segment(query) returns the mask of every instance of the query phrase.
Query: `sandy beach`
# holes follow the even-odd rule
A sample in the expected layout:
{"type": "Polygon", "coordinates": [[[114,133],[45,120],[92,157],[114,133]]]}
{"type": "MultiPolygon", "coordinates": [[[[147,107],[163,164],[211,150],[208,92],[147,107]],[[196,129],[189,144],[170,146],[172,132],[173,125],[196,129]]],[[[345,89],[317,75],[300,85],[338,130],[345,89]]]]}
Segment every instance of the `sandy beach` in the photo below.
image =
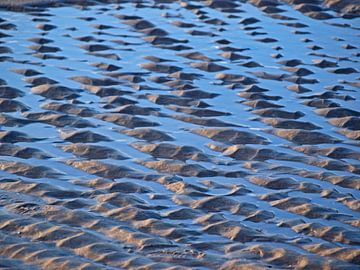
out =
{"type": "Polygon", "coordinates": [[[111,269],[199,269],[244,270],[289,269],[360,270],[360,50],[360,0],[251,0],[247,1],[227,0],[188,1],[184,0],[93,1],[73,0],[0,0],[0,270],[54,269],[111,269]]]}

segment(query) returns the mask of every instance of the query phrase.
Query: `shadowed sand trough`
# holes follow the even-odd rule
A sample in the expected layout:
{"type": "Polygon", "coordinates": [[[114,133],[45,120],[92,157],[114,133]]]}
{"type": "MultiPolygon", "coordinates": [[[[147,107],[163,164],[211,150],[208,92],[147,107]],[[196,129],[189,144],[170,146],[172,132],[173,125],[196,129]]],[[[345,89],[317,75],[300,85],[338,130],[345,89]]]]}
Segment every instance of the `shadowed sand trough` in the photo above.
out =
{"type": "Polygon", "coordinates": [[[85,1],[42,1],[5,1],[0,3],[0,24],[0,269],[312,269],[360,269],[360,192],[360,139],[359,1],[254,0],[246,1],[211,0],[205,1],[162,0],[154,1],[85,1]]]}

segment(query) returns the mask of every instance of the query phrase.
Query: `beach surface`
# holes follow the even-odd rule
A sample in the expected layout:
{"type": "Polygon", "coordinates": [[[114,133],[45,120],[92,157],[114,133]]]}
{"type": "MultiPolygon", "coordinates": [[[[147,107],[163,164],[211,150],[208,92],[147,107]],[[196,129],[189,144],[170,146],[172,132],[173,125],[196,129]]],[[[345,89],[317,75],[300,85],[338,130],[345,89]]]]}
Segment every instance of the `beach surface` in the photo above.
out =
{"type": "Polygon", "coordinates": [[[68,0],[59,1],[0,1],[0,269],[88,269],[220,269],[224,270],[301,269],[360,270],[360,49],[360,1],[257,0],[241,1],[220,0],[190,1],[181,0],[95,1],[68,0]]]}

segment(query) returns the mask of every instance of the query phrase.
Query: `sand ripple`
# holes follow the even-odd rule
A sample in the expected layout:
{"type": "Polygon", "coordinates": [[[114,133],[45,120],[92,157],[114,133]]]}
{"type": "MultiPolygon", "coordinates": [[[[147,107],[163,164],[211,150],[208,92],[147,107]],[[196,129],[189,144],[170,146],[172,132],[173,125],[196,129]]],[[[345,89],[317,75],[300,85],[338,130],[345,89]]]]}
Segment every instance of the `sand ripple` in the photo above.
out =
{"type": "Polygon", "coordinates": [[[1,0],[0,16],[0,269],[7,269],[273,269],[360,269],[360,185],[359,34],[360,0],[345,1],[327,0],[250,0],[246,1],[216,0],[187,1],[183,0],[97,1],[66,0],[62,1],[1,0]]]}

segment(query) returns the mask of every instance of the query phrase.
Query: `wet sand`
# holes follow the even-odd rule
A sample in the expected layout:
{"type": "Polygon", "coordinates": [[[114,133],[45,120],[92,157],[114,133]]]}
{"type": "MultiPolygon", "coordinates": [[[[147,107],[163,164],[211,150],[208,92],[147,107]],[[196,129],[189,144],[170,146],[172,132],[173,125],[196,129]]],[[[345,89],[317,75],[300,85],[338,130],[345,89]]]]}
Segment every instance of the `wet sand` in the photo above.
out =
{"type": "Polygon", "coordinates": [[[0,80],[0,269],[312,269],[360,269],[360,143],[359,1],[253,0],[240,2],[224,0],[190,1],[175,0],[141,1],[76,1],[0,1],[0,80]]]}

